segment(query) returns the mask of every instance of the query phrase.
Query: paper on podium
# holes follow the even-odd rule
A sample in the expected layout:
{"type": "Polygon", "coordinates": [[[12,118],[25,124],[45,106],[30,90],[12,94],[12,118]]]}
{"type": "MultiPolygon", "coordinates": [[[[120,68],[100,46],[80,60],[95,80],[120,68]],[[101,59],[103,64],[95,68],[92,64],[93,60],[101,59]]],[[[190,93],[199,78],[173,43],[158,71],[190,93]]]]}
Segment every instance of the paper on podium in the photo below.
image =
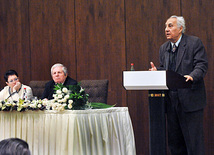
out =
{"type": "Polygon", "coordinates": [[[128,90],[167,90],[168,88],[166,84],[166,71],[124,71],[123,74],[123,84],[127,91],[128,90]]]}
{"type": "Polygon", "coordinates": [[[126,90],[164,90],[179,88],[190,88],[191,86],[191,82],[186,82],[184,77],[172,71],[123,71],[123,86],[124,86],[126,90]]]}

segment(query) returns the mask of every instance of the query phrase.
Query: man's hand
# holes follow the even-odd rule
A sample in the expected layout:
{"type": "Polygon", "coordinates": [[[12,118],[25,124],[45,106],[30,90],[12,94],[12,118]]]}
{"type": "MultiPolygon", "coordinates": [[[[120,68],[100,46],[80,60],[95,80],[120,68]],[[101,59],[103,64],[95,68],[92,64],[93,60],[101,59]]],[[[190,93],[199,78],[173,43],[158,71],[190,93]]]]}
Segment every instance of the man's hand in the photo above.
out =
{"type": "Polygon", "coordinates": [[[150,61],[151,69],[150,67],[149,71],[157,71],[157,69],[152,61],[151,63],[150,61]]]}
{"type": "Polygon", "coordinates": [[[185,79],[186,77],[186,82],[190,80],[193,81],[193,78],[192,77],[188,75],[184,75],[185,79]]]}

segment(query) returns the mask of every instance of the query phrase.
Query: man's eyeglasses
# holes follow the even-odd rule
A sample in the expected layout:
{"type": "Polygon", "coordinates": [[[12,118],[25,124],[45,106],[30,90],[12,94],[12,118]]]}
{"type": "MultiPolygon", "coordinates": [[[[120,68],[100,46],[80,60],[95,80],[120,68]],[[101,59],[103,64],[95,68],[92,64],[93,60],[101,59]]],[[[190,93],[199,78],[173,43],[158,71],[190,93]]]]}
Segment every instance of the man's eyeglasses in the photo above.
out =
{"type": "Polygon", "coordinates": [[[16,78],[7,82],[11,83],[18,80],[18,78],[16,78]]]}

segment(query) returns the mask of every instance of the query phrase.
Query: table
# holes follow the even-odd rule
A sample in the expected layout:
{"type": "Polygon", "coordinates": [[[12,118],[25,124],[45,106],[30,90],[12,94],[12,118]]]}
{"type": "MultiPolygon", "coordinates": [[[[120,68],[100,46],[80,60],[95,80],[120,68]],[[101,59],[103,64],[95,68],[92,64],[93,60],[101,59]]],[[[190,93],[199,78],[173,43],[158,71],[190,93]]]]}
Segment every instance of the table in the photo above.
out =
{"type": "Polygon", "coordinates": [[[12,137],[17,137],[27,141],[29,145],[32,155],[135,155],[136,153],[134,135],[131,121],[127,107],[113,107],[106,109],[75,110],[68,110],[59,112],[50,110],[42,111],[13,112],[0,112],[0,140],[12,137]]]}

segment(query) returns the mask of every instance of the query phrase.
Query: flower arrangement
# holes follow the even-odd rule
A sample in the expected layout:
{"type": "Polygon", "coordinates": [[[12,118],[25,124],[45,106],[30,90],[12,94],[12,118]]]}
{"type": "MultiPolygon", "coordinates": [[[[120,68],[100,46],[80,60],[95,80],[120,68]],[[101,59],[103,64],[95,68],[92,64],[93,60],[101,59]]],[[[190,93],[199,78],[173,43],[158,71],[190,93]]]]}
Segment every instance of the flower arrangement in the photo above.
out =
{"type": "Polygon", "coordinates": [[[19,99],[19,101],[0,101],[0,111],[18,111],[20,112],[30,110],[44,110],[45,108],[45,107],[42,102],[42,100],[33,100],[32,102],[28,100],[26,101],[19,99]]]}
{"type": "Polygon", "coordinates": [[[30,100],[25,101],[25,100],[14,101],[10,101],[4,100],[6,101],[0,101],[0,111],[18,111],[23,112],[21,111],[36,110],[55,110],[59,111],[68,110],[77,110],[96,109],[100,109],[107,108],[115,106],[116,105],[109,105],[102,103],[92,103],[88,101],[88,99],[89,95],[85,93],[85,91],[80,85],[80,83],[76,84],[78,85],[73,85],[65,86],[61,84],[59,84],[55,85],[55,89],[54,87],[55,92],[53,95],[54,99],[50,100],[45,99],[43,100],[37,100],[28,101],[30,100]]]}
{"type": "Polygon", "coordinates": [[[89,104],[88,99],[89,95],[85,93],[85,91],[80,85],[80,83],[76,84],[78,85],[71,85],[67,86],[67,87],[61,84],[56,85],[54,89],[55,90],[55,94],[53,94],[54,99],[52,100],[53,102],[51,103],[55,103],[55,106],[51,108],[54,108],[52,109],[59,107],[64,107],[64,109],[79,110],[91,109],[90,102],[89,104]]]}

